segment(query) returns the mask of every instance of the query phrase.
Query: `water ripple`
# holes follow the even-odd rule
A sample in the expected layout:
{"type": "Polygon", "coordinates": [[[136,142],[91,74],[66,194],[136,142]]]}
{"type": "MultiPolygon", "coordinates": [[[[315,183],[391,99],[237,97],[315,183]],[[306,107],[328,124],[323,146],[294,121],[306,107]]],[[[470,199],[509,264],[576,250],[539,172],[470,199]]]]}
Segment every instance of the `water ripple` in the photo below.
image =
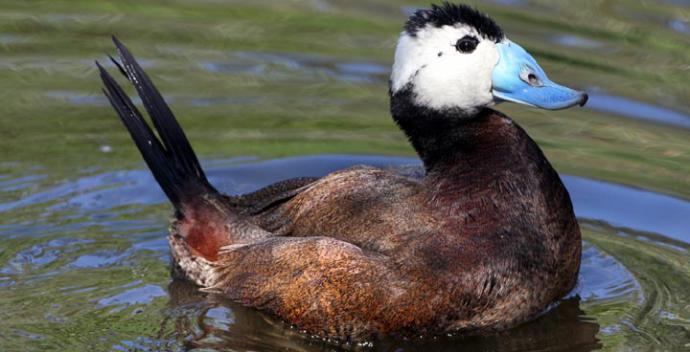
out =
{"type": "Polygon", "coordinates": [[[628,98],[610,95],[594,91],[590,93],[590,98],[586,106],[586,108],[632,118],[654,122],[658,122],[690,129],[690,116],[684,114],[680,112],[654,105],[632,100],[628,98]]]}
{"type": "Polygon", "coordinates": [[[362,61],[342,61],[338,59],[319,55],[302,53],[241,52],[235,52],[231,61],[225,62],[201,62],[201,67],[209,72],[229,74],[244,74],[263,77],[280,78],[293,81],[308,80],[317,80],[322,77],[349,82],[369,83],[385,81],[388,77],[390,71],[389,67],[377,63],[362,61]]]}
{"type": "Polygon", "coordinates": [[[591,39],[574,35],[566,34],[561,35],[551,36],[551,41],[559,45],[570,47],[582,48],[587,49],[599,49],[605,46],[604,44],[598,41],[591,39]]]}
{"type": "Polygon", "coordinates": [[[155,298],[168,296],[165,290],[159,286],[150,284],[147,284],[142,286],[130,289],[121,293],[111,296],[103,298],[98,301],[98,305],[102,307],[111,306],[117,306],[121,308],[134,305],[143,304],[145,305],[151,303],[155,298]]]}
{"type": "Polygon", "coordinates": [[[583,247],[582,260],[580,276],[581,279],[575,292],[585,301],[618,300],[630,300],[637,301],[640,305],[644,300],[644,295],[640,285],[631,273],[621,264],[614,258],[602,252],[592,245],[584,241],[583,247]]]}
{"type": "Polygon", "coordinates": [[[79,245],[87,244],[93,242],[92,240],[80,239],[60,238],[43,243],[37,244],[16,253],[7,263],[4,267],[0,268],[0,273],[16,275],[25,273],[30,271],[34,271],[53,263],[57,260],[64,254],[76,251],[79,245]]]}
{"type": "Polygon", "coordinates": [[[670,20],[668,24],[670,28],[677,32],[690,35],[690,23],[689,21],[677,20],[670,20]]]}

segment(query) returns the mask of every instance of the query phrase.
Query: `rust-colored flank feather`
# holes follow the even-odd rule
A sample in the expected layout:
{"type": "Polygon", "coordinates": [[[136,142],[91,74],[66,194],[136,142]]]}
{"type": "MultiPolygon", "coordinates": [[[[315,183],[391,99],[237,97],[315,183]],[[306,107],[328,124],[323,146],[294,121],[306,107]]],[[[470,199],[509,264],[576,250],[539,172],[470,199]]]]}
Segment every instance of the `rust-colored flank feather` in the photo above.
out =
{"type": "Polygon", "coordinates": [[[154,133],[119,85],[99,64],[105,91],[160,185],[176,209],[169,237],[175,275],[193,282],[206,290],[222,293],[233,300],[270,313],[309,334],[337,340],[362,341],[383,335],[406,336],[432,335],[468,331],[494,331],[509,328],[533,318],[570,291],[576,283],[581,251],[580,233],[566,189],[536,144],[512,119],[486,107],[470,118],[458,118],[412,106],[408,90],[391,95],[391,112],[417,150],[426,168],[416,176],[394,170],[360,166],[334,172],[320,179],[304,178],[284,181],[251,194],[239,196],[224,196],[209,184],[179,124],[152,83],[128,50],[115,39],[120,57],[119,68],[138,91],[158,133],[154,133]]]}

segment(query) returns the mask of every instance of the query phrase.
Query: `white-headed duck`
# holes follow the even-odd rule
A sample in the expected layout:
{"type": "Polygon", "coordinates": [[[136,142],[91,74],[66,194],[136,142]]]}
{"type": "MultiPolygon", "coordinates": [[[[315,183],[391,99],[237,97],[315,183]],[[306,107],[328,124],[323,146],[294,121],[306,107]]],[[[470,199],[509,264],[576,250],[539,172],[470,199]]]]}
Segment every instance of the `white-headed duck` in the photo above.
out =
{"type": "Polygon", "coordinates": [[[399,38],[390,83],[390,109],[394,120],[403,131],[422,160],[425,169],[414,175],[390,169],[361,166],[334,172],[321,178],[289,179],[244,196],[222,195],[208,181],[180,125],[154,85],[122,43],[115,39],[120,61],[113,60],[137,90],[157,132],[157,136],[115,80],[99,65],[107,96],[176,211],[169,236],[174,275],[191,281],[205,290],[219,293],[237,302],[263,310],[312,335],[339,340],[361,341],[383,335],[407,336],[432,335],[470,331],[498,331],[531,320],[574,288],[580,267],[581,237],[568,192],[536,143],[510,118],[490,108],[499,102],[508,101],[552,110],[585,104],[588,95],[551,82],[532,56],[508,38],[492,19],[468,6],[446,3],[412,14],[399,38]]]}

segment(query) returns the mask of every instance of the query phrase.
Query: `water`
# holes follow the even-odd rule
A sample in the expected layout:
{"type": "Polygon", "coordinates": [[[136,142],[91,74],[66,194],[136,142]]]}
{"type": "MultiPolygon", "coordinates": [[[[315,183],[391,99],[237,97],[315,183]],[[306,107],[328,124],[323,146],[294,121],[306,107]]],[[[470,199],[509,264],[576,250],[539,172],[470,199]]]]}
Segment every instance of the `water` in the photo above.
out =
{"type": "MultiPolygon", "coordinates": [[[[0,274],[0,351],[90,350],[336,350],[341,348],[306,339],[276,320],[169,278],[169,252],[165,236],[170,208],[102,94],[92,60],[107,62],[106,53],[113,53],[108,36],[114,32],[136,53],[173,106],[215,185],[228,193],[243,193],[290,176],[316,176],[354,164],[394,165],[419,164],[403,136],[395,127],[387,112],[387,78],[396,36],[408,11],[428,4],[423,1],[265,0],[259,5],[251,1],[190,1],[160,2],[61,0],[46,2],[6,0],[0,4],[0,274]]],[[[566,2],[501,0],[477,4],[501,23],[510,38],[531,51],[554,80],[593,93],[588,108],[551,113],[505,104],[498,107],[519,122],[542,147],[570,190],[585,241],[580,282],[569,298],[533,322],[495,336],[378,341],[374,350],[569,350],[690,350],[690,89],[690,36],[687,31],[690,7],[686,1],[594,1],[566,2]]]]}

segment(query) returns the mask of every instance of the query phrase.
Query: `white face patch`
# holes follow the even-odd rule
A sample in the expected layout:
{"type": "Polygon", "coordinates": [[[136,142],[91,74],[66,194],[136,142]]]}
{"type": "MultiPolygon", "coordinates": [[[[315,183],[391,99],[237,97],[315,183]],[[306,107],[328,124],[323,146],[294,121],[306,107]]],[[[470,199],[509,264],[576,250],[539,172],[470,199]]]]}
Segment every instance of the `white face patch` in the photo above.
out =
{"type": "Polygon", "coordinates": [[[416,104],[434,109],[459,108],[463,110],[471,110],[494,104],[492,92],[492,73],[499,60],[499,54],[495,44],[492,40],[481,37],[474,28],[465,25],[436,28],[430,25],[416,33],[416,37],[412,37],[403,31],[398,41],[391,80],[393,94],[411,84],[416,104]],[[472,53],[463,53],[455,49],[456,41],[468,35],[478,39],[479,43],[472,53]]]}

